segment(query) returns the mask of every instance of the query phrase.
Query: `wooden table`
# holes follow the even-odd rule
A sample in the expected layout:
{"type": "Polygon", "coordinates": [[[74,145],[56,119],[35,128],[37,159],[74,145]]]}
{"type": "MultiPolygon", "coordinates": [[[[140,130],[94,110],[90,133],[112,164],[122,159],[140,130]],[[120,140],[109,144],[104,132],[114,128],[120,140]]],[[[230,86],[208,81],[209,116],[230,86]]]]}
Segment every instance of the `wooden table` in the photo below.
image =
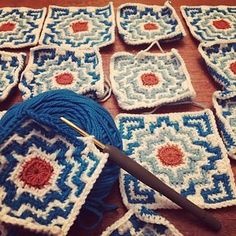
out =
{"type": "MultiPolygon", "coordinates": [[[[176,42],[162,45],[164,50],[168,51],[172,48],[177,48],[185,62],[192,81],[193,86],[197,94],[195,101],[202,103],[208,108],[212,109],[212,94],[215,90],[219,90],[220,86],[216,84],[208,73],[205,65],[197,49],[198,43],[191,35],[181,15],[180,10],[180,5],[236,5],[235,0],[222,1],[218,0],[194,0],[190,1],[184,0],[173,0],[172,4],[180,18],[187,33],[183,40],[176,42]]],[[[199,235],[203,236],[208,235],[219,235],[236,236],[236,207],[229,207],[224,209],[212,210],[208,210],[222,222],[222,230],[218,233],[211,232],[200,223],[199,220],[182,210],[160,210],[161,214],[164,216],[173,224],[185,235],[195,236],[199,235]]],[[[110,225],[120,218],[126,212],[126,208],[122,203],[117,182],[106,202],[115,204],[118,206],[117,210],[105,214],[103,221],[96,229],[90,232],[81,230],[78,225],[74,224],[68,235],[71,236],[97,236],[110,225]]],[[[29,7],[36,8],[47,7],[48,5],[71,6],[105,6],[109,1],[95,0],[38,0],[0,0],[0,7],[29,7]]],[[[116,31],[116,43],[101,50],[105,76],[109,79],[109,64],[111,55],[118,51],[126,51],[135,53],[142,49],[146,49],[147,45],[139,46],[128,46],[122,41],[116,31]]],[[[6,110],[14,104],[22,101],[21,95],[16,87],[10,94],[8,98],[0,106],[0,110],[6,110]]],[[[159,109],[156,113],[163,113],[200,110],[192,105],[180,105],[178,106],[166,106],[159,109]]],[[[102,104],[109,110],[113,117],[122,112],[118,105],[113,95],[108,101],[102,104]]],[[[20,228],[16,236],[32,236],[37,234],[26,232],[20,228]]],[[[156,4],[161,5],[166,1],[162,0],[158,1],[149,0],[148,4],[156,4]]],[[[114,2],[115,11],[120,4],[127,2],[123,0],[118,0],[114,2]]],[[[236,161],[231,161],[234,176],[236,173],[236,161]]],[[[29,52],[29,47],[20,51],[29,52]]],[[[159,52],[156,47],[152,51],[159,52]]],[[[143,0],[138,2],[147,2],[143,0]]],[[[20,50],[11,50],[15,52],[20,50]]]]}

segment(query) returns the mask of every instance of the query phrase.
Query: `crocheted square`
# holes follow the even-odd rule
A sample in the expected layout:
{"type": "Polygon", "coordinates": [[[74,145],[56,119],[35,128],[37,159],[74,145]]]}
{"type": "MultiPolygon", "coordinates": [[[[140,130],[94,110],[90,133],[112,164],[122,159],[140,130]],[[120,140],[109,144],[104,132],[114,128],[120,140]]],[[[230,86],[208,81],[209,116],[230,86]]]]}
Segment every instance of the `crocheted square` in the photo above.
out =
{"type": "MultiPolygon", "coordinates": [[[[122,136],[125,153],[163,181],[166,184],[197,205],[202,208],[219,208],[234,205],[236,204],[236,190],[234,178],[224,145],[218,133],[213,114],[209,109],[197,112],[174,113],[159,115],[140,115],[120,114],[116,119],[117,126],[122,136]]],[[[179,207],[161,194],[153,190],[126,172],[121,169],[120,184],[121,194],[125,205],[130,209],[140,206],[144,206],[150,209],[169,208],[177,208],[179,207]]]]}
{"type": "Polygon", "coordinates": [[[135,3],[127,3],[119,6],[117,13],[117,25],[119,33],[126,43],[134,45],[145,43],[150,43],[154,41],[172,41],[181,39],[185,36],[185,32],[180,20],[173,7],[167,2],[163,6],[151,5],[147,5],[135,3]]]}
{"type": "Polygon", "coordinates": [[[181,12],[188,26],[190,31],[194,37],[198,40],[202,42],[206,41],[227,40],[234,40],[236,37],[236,20],[235,22],[236,7],[225,6],[219,5],[221,6],[181,6],[181,12]]]}
{"type": "Polygon", "coordinates": [[[170,52],[154,54],[154,53],[143,52],[139,55],[135,55],[125,52],[119,52],[114,54],[111,60],[110,73],[110,78],[113,92],[116,96],[119,106],[126,110],[141,108],[149,108],[179,101],[191,99],[195,97],[195,92],[193,88],[184,62],[177,50],[173,49],[170,52]]]}
{"type": "Polygon", "coordinates": [[[109,5],[102,7],[68,7],[50,6],[48,15],[46,19],[40,40],[40,44],[55,45],[61,46],[68,45],[71,47],[88,47],[92,46],[103,47],[113,43],[115,39],[115,22],[114,15],[113,4],[112,1],[109,5]]]}
{"type": "Polygon", "coordinates": [[[0,51],[0,79],[1,77],[0,84],[0,102],[4,100],[8,95],[13,87],[18,83],[20,73],[23,68],[26,55],[27,54],[21,53],[14,53],[2,51],[0,51]]]}
{"type": "Polygon", "coordinates": [[[104,231],[101,236],[123,236],[121,235],[127,236],[131,235],[148,236],[159,236],[163,235],[174,236],[181,236],[182,234],[168,221],[163,217],[159,215],[153,211],[148,209],[144,207],[139,207],[141,208],[134,210],[130,210],[120,219],[111,226],[104,231]]]}
{"type": "Polygon", "coordinates": [[[230,41],[228,42],[222,41],[215,43],[201,43],[198,48],[199,51],[206,63],[208,70],[212,76],[215,80],[217,82],[222,85],[225,89],[230,90],[235,90],[236,88],[236,41],[234,40],[235,41],[230,41]]]}
{"type": "Polygon", "coordinates": [[[217,120],[219,131],[226,147],[228,151],[229,156],[233,159],[236,159],[236,135],[235,137],[236,131],[236,93],[235,91],[229,92],[231,91],[216,91],[213,95],[213,105],[214,107],[216,112],[217,120]]]}
{"type": "Polygon", "coordinates": [[[19,48],[31,46],[36,45],[38,42],[40,34],[46,14],[46,8],[38,9],[34,9],[22,7],[12,8],[7,7],[5,8],[0,8],[0,48],[19,48]]]}
{"type": "Polygon", "coordinates": [[[69,134],[65,134],[46,125],[43,125],[30,119],[22,119],[13,124],[12,130],[7,134],[1,135],[0,142],[0,221],[3,222],[24,227],[31,230],[52,235],[58,235],[65,236],[79,213],[81,208],[107,160],[108,154],[102,153],[95,147],[91,138],[76,138],[69,134]]]}
{"type": "Polygon", "coordinates": [[[90,48],[92,49],[81,50],[83,49],[62,48],[44,45],[46,46],[39,46],[31,49],[29,62],[22,74],[22,78],[19,85],[19,88],[23,96],[23,99],[27,99],[46,91],[61,89],[68,89],[80,94],[86,94],[96,98],[101,98],[104,94],[104,79],[102,65],[102,59],[100,54],[97,50],[90,48]]]}

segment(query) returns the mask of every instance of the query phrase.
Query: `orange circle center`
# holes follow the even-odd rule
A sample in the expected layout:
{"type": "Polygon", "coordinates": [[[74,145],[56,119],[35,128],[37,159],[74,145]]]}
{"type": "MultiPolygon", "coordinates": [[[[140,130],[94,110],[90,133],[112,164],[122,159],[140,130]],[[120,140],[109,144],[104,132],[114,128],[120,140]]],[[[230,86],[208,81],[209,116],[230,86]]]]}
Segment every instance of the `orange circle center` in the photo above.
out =
{"type": "Polygon", "coordinates": [[[144,29],[147,30],[157,30],[158,28],[157,24],[155,23],[145,23],[144,25],[144,29]]]}
{"type": "Polygon", "coordinates": [[[7,22],[8,23],[4,23],[0,25],[0,32],[3,31],[1,32],[12,31],[15,29],[15,23],[7,22]]]}
{"type": "Polygon", "coordinates": [[[158,78],[155,74],[151,73],[146,73],[142,75],[141,78],[142,82],[144,86],[150,86],[157,85],[159,83],[159,79],[158,78]]]}
{"type": "Polygon", "coordinates": [[[52,167],[49,163],[44,160],[43,160],[38,157],[36,157],[32,159],[24,164],[22,172],[20,174],[20,178],[24,183],[28,185],[39,189],[43,188],[47,183],[48,185],[49,180],[51,177],[53,172],[53,168],[52,167]]]}
{"type": "Polygon", "coordinates": [[[63,85],[68,85],[72,83],[73,81],[73,75],[70,73],[64,73],[60,74],[56,76],[55,75],[56,81],[57,83],[63,85]]]}
{"type": "Polygon", "coordinates": [[[86,31],[88,31],[88,22],[84,21],[86,22],[82,21],[84,22],[80,21],[76,21],[78,22],[73,22],[71,26],[74,33],[86,31]]]}
{"type": "Polygon", "coordinates": [[[236,62],[234,62],[230,64],[230,69],[236,76],[236,62]]]}
{"type": "Polygon", "coordinates": [[[215,20],[213,21],[213,25],[218,29],[227,29],[231,28],[230,23],[223,19],[219,20],[215,20]]]}
{"type": "Polygon", "coordinates": [[[164,165],[169,166],[175,166],[179,165],[183,163],[183,157],[184,155],[180,148],[176,145],[165,145],[158,149],[157,154],[157,156],[164,165]]]}

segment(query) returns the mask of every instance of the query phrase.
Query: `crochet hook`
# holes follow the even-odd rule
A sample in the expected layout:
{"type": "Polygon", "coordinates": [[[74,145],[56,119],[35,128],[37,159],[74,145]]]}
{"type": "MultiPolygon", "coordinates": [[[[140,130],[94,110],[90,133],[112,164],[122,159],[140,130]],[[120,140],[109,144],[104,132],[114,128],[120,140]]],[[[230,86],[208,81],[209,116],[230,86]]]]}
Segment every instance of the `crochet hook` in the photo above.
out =
{"type": "MultiPolygon", "coordinates": [[[[148,186],[162,194],[169,199],[184,209],[188,211],[194,215],[212,230],[217,231],[221,230],[221,223],[212,215],[199,207],[177,192],[164,183],[154,175],[139,164],[130,158],[117,148],[111,145],[106,145],[102,143],[95,138],[93,138],[95,145],[99,147],[102,151],[109,154],[109,158],[116,163],[122,168],[129,173],[148,186]]],[[[63,117],[59,118],[65,123],[74,129],[78,132],[85,137],[90,136],[89,134],[70,121],[63,117]]]]}

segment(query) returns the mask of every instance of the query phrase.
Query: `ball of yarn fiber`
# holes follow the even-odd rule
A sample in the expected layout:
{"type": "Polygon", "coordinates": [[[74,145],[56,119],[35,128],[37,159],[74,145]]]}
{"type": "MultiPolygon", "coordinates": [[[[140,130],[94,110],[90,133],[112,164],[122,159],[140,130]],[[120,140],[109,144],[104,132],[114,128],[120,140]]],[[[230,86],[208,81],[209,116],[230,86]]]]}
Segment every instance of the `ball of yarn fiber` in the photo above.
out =
{"type": "MultiPolygon", "coordinates": [[[[56,130],[61,131],[66,135],[67,134],[73,135],[76,139],[80,135],[70,127],[60,120],[62,116],[73,122],[88,133],[94,136],[103,143],[113,145],[121,149],[122,147],[122,143],[120,135],[110,114],[100,105],[91,99],[68,90],[56,90],[43,93],[33,98],[13,106],[3,117],[0,122],[0,126],[2,130],[2,133],[6,138],[9,131],[14,124],[25,117],[30,117],[41,124],[49,126],[56,130]]],[[[117,180],[119,173],[119,167],[111,161],[108,161],[87,198],[78,219],[81,226],[83,218],[83,214],[89,212],[96,216],[96,223],[102,220],[103,212],[108,208],[104,202],[112,187],[113,183],[117,180]]],[[[4,137],[0,138],[4,141],[4,137]]]]}

